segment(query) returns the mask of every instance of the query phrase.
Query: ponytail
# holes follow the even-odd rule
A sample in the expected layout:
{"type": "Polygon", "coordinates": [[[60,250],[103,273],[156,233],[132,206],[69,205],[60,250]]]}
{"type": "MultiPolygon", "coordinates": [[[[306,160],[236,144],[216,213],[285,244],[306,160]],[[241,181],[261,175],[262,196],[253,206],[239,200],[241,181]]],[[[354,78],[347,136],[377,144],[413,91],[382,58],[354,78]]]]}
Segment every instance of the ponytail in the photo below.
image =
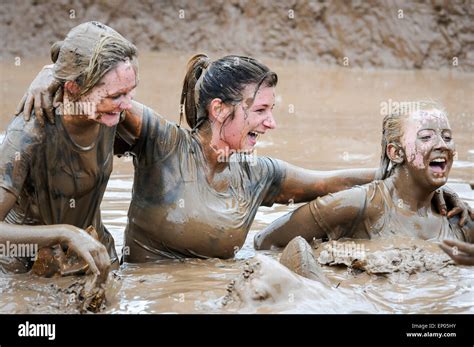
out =
{"type": "Polygon", "coordinates": [[[181,125],[183,114],[185,114],[188,125],[193,129],[199,127],[206,118],[207,117],[198,117],[199,94],[205,69],[209,66],[211,62],[209,57],[204,54],[197,54],[190,59],[187,65],[187,71],[183,83],[180,102],[180,116],[179,127],[181,125]]]}
{"type": "MultiPolygon", "coordinates": [[[[223,57],[215,61],[211,62],[208,56],[204,54],[197,54],[190,59],[187,66],[187,71],[184,79],[180,102],[180,119],[179,124],[180,126],[184,114],[189,127],[194,130],[198,129],[208,118],[208,107],[211,101],[215,98],[221,99],[223,103],[235,105],[243,100],[243,90],[249,85],[257,85],[254,93],[254,97],[261,86],[268,87],[272,87],[276,86],[278,80],[277,75],[266,66],[253,58],[233,55],[223,57]]],[[[225,120],[234,118],[232,114],[225,120]]]]}

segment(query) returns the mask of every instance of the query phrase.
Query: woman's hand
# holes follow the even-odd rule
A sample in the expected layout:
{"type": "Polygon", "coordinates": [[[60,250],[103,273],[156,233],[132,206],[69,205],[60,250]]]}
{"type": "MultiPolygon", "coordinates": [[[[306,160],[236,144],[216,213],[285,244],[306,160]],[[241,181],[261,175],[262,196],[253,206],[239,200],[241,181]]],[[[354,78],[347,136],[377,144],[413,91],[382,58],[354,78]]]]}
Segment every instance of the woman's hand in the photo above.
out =
{"type": "Polygon", "coordinates": [[[82,229],[69,225],[62,225],[64,240],[70,248],[74,251],[83,259],[87,262],[91,271],[101,278],[106,279],[110,269],[110,259],[105,246],[95,239],[82,229]]]}
{"type": "Polygon", "coordinates": [[[49,121],[54,124],[54,114],[53,107],[57,102],[62,100],[62,88],[60,88],[60,82],[53,77],[53,65],[46,65],[40,72],[33,81],[21,100],[16,110],[15,115],[21,114],[22,110],[25,121],[29,121],[33,106],[34,108],[36,118],[43,127],[45,120],[44,111],[49,121]]]}
{"type": "Polygon", "coordinates": [[[443,240],[443,243],[440,244],[440,248],[448,254],[457,264],[464,265],[474,265],[474,244],[469,243],[455,240],[443,240]]]}
{"type": "Polygon", "coordinates": [[[461,199],[459,197],[453,190],[445,186],[438,190],[437,190],[433,198],[436,207],[437,207],[440,214],[446,216],[450,218],[456,215],[460,214],[460,219],[458,224],[462,227],[468,220],[469,215],[474,220],[474,213],[468,204],[461,199]],[[448,205],[451,209],[448,212],[448,205]]]}

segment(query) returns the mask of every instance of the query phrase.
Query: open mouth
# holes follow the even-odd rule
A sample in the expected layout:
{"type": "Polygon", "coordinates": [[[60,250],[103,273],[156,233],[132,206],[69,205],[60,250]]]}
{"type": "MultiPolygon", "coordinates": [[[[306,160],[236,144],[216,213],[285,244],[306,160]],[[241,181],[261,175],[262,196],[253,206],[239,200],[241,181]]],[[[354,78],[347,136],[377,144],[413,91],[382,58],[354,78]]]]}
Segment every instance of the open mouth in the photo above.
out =
{"type": "Polygon", "coordinates": [[[445,172],[447,167],[447,160],[444,158],[437,158],[430,161],[429,166],[432,171],[436,173],[441,174],[445,172]]]}
{"type": "Polygon", "coordinates": [[[261,133],[256,132],[252,131],[248,133],[248,137],[251,144],[254,145],[256,144],[258,138],[261,133]]]}

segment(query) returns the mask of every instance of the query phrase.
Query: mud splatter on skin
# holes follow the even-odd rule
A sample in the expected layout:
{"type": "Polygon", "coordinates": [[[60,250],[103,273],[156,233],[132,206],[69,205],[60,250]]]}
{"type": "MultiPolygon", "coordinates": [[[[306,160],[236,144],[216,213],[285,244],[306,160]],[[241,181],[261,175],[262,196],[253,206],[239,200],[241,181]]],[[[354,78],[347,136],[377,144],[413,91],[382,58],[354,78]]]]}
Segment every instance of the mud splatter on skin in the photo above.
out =
{"type": "Polygon", "coordinates": [[[430,111],[418,111],[413,113],[410,118],[406,119],[404,127],[405,131],[402,137],[402,144],[405,148],[406,155],[408,163],[413,163],[414,166],[420,169],[425,169],[429,164],[429,160],[427,160],[431,150],[441,147],[442,148],[446,147],[446,150],[450,156],[451,162],[447,168],[446,175],[449,174],[449,170],[452,164],[452,159],[455,150],[454,141],[451,141],[451,128],[444,112],[434,109],[430,111]]]}
{"type": "Polygon", "coordinates": [[[272,110],[275,103],[275,88],[261,86],[256,94],[255,93],[256,86],[253,84],[245,87],[243,91],[244,101],[238,104],[234,109],[234,118],[230,121],[224,124],[220,144],[216,143],[214,145],[217,149],[226,146],[231,150],[252,153],[259,137],[277,126],[273,117],[272,110]],[[255,95],[255,98],[251,97],[255,95]]]}
{"type": "MultiPolygon", "coordinates": [[[[131,108],[131,101],[135,93],[135,89],[137,85],[137,77],[136,72],[130,61],[121,62],[112,70],[105,74],[99,83],[91,89],[91,91],[74,102],[91,106],[85,108],[87,112],[85,119],[93,120],[98,123],[111,127],[117,124],[119,120],[120,114],[123,110],[127,110],[131,108]]],[[[82,115],[71,114],[70,116],[80,116],[82,115]]]]}

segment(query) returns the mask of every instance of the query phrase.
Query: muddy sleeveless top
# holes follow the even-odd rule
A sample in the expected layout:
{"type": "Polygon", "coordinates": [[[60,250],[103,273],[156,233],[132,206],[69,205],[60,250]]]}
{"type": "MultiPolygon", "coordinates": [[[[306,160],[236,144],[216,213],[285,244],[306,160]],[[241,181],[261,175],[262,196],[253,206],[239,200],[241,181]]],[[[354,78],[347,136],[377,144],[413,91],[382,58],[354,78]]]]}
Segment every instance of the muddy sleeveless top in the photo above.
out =
{"type": "Polygon", "coordinates": [[[325,196],[312,201],[309,206],[316,223],[324,230],[330,239],[336,240],[344,237],[360,239],[388,238],[395,235],[401,235],[429,240],[456,239],[472,242],[462,228],[455,223],[451,223],[446,217],[441,217],[441,222],[438,229],[431,231],[430,238],[420,234],[411,221],[397,212],[398,207],[393,202],[385,181],[375,181],[369,184],[352,188],[348,190],[325,196]],[[381,209],[383,213],[381,217],[372,218],[366,213],[369,208],[381,209]]]}
{"type": "Polygon", "coordinates": [[[112,261],[117,260],[113,239],[101,222],[100,205],[112,168],[115,129],[100,125],[99,135],[95,142],[87,148],[79,146],[68,136],[60,117],[57,113],[55,124],[47,123],[43,129],[34,118],[26,123],[21,115],[15,118],[9,126],[4,140],[0,148],[0,186],[17,196],[17,202],[7,216],[5,222],[15,224],[43,225],[58,224],[70,224],[84,229],[91,225],[95,227],[102,243],[106,246],[112,261]]]}
{"type": "MultiPolygon", "coordinates": [[[[190,257],[216,257],[229,258],[242,246],[258,208],[261,204],[270,206],[280,191],[280,186],[284,176],[283,166],[276,160],[263,157],[249,156],[231,157],[230,167],[231,181],[228,189],[223,192],[217,192],[208,184],[205,174],[203,149],[195,134],[166,120],[144,106],[144,112],[141,135],[130,151],[134,156],[135,173],[132,199],[125,235],[124,257],[126,261],[139,262],[151,261],[165,257],[171,258],[190,257]]],[[[119,125],[117,134],[120,138],[122,129],[119,125]]]]}

